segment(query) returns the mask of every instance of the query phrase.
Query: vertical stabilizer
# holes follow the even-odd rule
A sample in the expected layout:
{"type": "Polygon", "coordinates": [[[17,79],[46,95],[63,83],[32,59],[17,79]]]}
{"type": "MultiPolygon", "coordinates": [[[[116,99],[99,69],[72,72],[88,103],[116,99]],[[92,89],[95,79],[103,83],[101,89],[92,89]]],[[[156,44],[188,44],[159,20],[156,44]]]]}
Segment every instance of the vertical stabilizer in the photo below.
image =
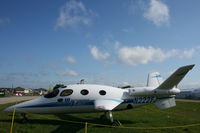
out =
{"type": "Polygon", "coordinates": [[[152,72],[154,73],[149,73],[147,82],[147,86],[150,87],[157,87],[163,82],[163,78],[161,76],[159,72],[152,72]]]}

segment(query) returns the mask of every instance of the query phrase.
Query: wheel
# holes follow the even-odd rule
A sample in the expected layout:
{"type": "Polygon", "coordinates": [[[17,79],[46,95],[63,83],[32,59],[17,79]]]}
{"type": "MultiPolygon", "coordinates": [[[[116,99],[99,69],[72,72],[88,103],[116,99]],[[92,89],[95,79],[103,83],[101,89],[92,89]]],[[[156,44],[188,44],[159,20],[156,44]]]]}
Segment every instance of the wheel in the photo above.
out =
{"type": "Polygon", "coordinates": [[[116,121],[112,122],[112,126],[121,126],[122,125],[119,120],[114,120],[116,121]]]}
{"type": "Polygon", "coordinates": [[[22,115],[21,123],[27,123],[28,121],[28,117],[27,119],[26,114],[22,113],[24,114],[20,114],[22,115]]]}
{"type": "Polygon", "coordinates": [[[101,121],[102,120],[106,120],[107,119],[106,114],[105,116],[104,114],[100,116],[101,121]]]}
{"type": "Polygon", "coordinates": [[[21,123],[27,123],[28,121],[28,119],[21,119],[21,123]]]}

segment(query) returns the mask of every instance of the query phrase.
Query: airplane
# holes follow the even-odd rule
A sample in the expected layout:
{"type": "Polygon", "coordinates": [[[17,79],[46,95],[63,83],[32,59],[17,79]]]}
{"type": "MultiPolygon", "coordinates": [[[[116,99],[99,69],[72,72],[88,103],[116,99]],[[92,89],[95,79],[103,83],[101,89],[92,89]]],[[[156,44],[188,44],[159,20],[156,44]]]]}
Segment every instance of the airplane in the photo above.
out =
{"type": "Polygon", "coordinates": [[[176,94],[180,93],[180,89],[176,88],[179,83],[185,76],[195,65],[188,65],[179,68],[164,81],[159,72],[154,72],[149,74],[147,81],[147,86],[143,87],[127,88],[124,89],[110,86],[103,85],[89,84],[75,84],[53,89],[52,91],[45,95],[32,100],[23,102],[9,107],[5,109],[5,111],[12,112],[15,107],[16,112],[22,114],[25,120],[27,120],[26,113],[47,114],[70,113],[82,113],[101,112],[105,113],[99,118],[106,119],[106,114],[108,111],[111,124],[114,126],[119,126],[121,125],[120,121],[113,119],[112,111],[121,110],[132,109],[143,106],[149,104],[155,104],[157,108],[161,109],[165,109],[176,106],[175,97],[176,94]]]}

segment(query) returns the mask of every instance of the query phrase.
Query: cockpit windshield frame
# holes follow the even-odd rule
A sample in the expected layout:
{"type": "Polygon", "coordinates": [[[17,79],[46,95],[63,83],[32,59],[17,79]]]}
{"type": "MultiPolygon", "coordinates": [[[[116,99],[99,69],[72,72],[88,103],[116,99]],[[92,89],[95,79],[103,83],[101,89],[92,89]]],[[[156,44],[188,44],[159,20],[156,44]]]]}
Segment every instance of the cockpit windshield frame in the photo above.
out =
{"type": "Polygon", "coordinates": [[[56,89],[52,89],[54,90],[50,92],[43,96],[46,98],[51,98],[56,97],[59,93],[59,89],[58,88],[54,88],[56,89]]]}

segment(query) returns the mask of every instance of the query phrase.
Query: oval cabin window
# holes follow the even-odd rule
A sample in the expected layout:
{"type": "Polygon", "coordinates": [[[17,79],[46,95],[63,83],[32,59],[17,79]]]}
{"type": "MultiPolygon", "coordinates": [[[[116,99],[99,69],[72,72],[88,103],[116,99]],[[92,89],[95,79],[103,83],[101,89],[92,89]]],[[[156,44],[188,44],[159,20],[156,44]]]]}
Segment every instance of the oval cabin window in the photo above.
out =
{"type": "Polygon", "coordinates": [[[106,91],[102,90],[100,90],[99,93],[101,95],[106,95],[106,91]]]}
{"type": "Polygon", "coordinates": [[[71,89],[65,89],[67,90],[63,90],[60,95],[61,96],[68,96],[72,94],[73,92],[73,90],[71,89]]]}
{"type": "Polygon", "coordinates": [[[84,89],[83,90],[82,89],[80,93],[83,95],[86,95],[90,92],[88,90],[84,89]]]}

